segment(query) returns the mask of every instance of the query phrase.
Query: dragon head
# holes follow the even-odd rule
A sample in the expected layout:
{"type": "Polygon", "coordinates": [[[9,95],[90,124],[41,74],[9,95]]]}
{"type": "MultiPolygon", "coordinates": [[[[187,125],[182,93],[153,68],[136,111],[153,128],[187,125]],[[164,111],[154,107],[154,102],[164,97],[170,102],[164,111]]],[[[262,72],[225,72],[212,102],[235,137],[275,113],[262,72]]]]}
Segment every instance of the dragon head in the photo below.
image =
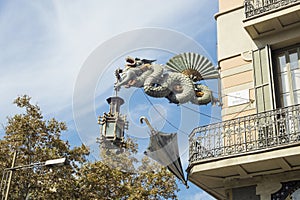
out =
{"type": "Polygon", "coordinates": [[[140,66],[144,64],[153,64],[151,63],[157,61],[155,60],[150,60],[146,59],[134,58],[129,56],[125,58],[126,62],[126,66],[129,67],[136,67],[140,66]]]}

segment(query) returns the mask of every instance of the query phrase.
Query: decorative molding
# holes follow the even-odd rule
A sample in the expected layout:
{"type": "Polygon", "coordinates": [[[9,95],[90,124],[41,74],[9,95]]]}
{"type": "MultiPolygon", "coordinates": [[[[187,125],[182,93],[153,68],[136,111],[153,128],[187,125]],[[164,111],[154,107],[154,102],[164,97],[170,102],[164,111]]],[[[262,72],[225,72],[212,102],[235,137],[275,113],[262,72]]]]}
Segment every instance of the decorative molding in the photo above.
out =
{"type": "Polygon", "coordinates": [[[248,62],[252,61],[252,51],[246,51],[241,53],[241,58],[242,56],[243,60],[248,62]]]}
{"type": "Polygon", "coordinates": [[[264,182],[257,184],[256,190],[256,194],[261,196],[261,199],[270,199],[271,195],[275,192],[279,190],[282,186],[283,185],[279,182],[275,182],[270,180],[265,180],[264,182]]]}

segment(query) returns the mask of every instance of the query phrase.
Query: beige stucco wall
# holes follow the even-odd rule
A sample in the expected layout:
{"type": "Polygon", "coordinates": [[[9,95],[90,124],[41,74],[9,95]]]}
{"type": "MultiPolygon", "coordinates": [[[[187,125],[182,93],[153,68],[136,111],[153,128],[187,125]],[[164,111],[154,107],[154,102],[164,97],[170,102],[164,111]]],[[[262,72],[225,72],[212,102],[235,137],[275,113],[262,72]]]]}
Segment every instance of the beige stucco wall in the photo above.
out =
{"type": "Polygon", "coordinates": [[[252,39],[244,28],[244,21],[245,17],[243,5],[244,0],[219,0],[219,13],[215,17],[217,21],[218,56],[219,64],[221,71],[222,93],[223,98],[222,99],[223,103],[222,110],[222,116],[223,120],[226,120],[255,113],[255,104],[249,103],[228,107],[228,94],[238,91],[245,90],[249,90],[249,98],[254,98],[253,68],[251,57],[251,52],[256,46],[252,39]],[[246,60],[242,55],[247,55],[250,60],[246,60]],[[250,52],[247,54],[244,52],[250,52]]]}
{"type": "Polygon", "coordinates": [[[243,4],[244,0],[219,0],[219,12],[226,12],[233,9],[243,6],[243,4]]]}
{"type": "Polygon", "coordinates": [[[223,120],[228,120],[256,113],[255,112],[255,102],[249,102],[233,106],[229,106],[228,103],[229,94],[239,91],[248,90],[249,92],[249,99],[254,100],[255,98],[254,91],[253,68],[252,62],[244,60],[242,56],[239,55],[234,57],[228,58],[226,60],[220,61],[219,65],[221,70],[222,94],[222,104],[223,102],[222,111],[222,116],[223,120]]]}
{"type": "Polygon", "coordinates": [[[244,17],[244,9],[243,8],[224,14],[220,15],[216,17],[217,22],[218,52],[218,60],[226,59],[226,58],[240,54],[247,51],[251,50],[255,47],[255,43],[254,43],[249,35],[244,28],[243,21],[244,17]]]}
{"type": "Polygon", "coordinates": [[[253,71],[251,70],[252,71],[248,71],[237,73],[238,74],[233,74],[230,76],[222,78],[223,87],[224,89],[239,85],[251,82],[253,82],[253,71]]]}

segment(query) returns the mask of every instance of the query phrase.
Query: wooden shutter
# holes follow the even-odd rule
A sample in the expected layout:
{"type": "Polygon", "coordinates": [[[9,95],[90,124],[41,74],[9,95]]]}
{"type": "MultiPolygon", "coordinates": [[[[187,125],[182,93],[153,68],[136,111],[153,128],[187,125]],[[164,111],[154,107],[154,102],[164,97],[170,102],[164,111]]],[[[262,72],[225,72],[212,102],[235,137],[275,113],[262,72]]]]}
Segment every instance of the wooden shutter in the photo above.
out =
{"type": "Polygon", "coordinates": [[[275,109],[274,87],[273,86],[273,74],[272,70],[271,51],[269,47],[269,46],[264,47],[264,48],[253,51],[253,59],[254,79],[255,89],[256,101],[257,113],[259,113],[275,109]]]}

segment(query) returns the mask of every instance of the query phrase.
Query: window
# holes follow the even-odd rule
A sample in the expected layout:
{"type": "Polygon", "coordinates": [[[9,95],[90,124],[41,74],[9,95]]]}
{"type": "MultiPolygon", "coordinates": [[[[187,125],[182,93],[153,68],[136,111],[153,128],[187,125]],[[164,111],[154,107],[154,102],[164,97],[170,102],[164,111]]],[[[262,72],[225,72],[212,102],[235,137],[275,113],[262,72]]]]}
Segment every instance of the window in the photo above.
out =
{"type": "Polygon", "coordinates": [[[299,66],[300,58],[300,47],[291,48],[286,50],[276,52],[274,56],[274,65],[275,63],[274,72],[275,78],[277,79],[275,82],[275,87],[276,101],[277,107],[285,107],[293,105],[300,104],[300,64],[299,66]]]}

